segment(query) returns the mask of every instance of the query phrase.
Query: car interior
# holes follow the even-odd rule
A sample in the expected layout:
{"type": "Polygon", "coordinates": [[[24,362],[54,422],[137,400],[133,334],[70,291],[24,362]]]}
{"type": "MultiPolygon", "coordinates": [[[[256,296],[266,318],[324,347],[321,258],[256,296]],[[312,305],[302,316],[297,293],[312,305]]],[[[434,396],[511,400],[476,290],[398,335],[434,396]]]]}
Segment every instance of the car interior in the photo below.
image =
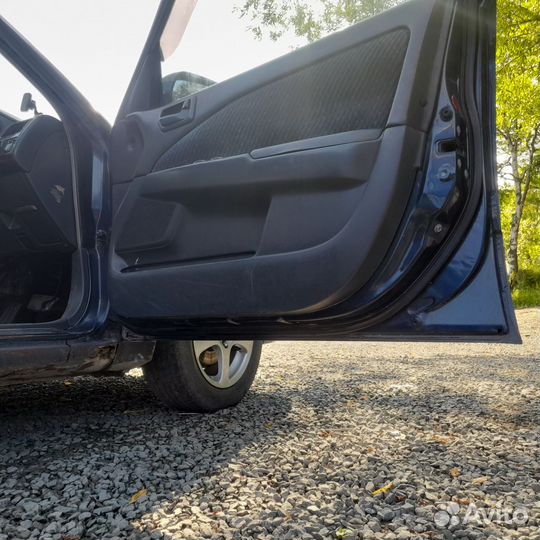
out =
{"type": "MultiPolygon", "coordinates": [[[[61,122],[52,116],[36,113],[32,118],[20,121],[6,114],[0,114],[0,324],[35,323],[48,322],[60,319],[66,308],[71,290],[72,256],[77,247],[74,211],[72,170],[69,146],[65,131],[61,122]]],[[[23,99],[30,100],[29,94],[23,99]]]]}

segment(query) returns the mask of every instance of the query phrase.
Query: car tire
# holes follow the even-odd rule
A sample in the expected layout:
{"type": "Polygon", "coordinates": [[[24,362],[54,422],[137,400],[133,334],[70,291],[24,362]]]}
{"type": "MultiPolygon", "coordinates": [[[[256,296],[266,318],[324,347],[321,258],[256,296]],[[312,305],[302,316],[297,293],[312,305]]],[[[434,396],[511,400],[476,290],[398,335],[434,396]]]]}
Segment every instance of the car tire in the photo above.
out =
{"type": "Polygon", "coordinates": [[[173,408],[193,412],[212,412],[235,405],[241,401],[251,386],[257,370],[261,354],[262,342],[258,341],[158,341],[152,360],[142,368],[149,388],[161,402],[173,408]]]}

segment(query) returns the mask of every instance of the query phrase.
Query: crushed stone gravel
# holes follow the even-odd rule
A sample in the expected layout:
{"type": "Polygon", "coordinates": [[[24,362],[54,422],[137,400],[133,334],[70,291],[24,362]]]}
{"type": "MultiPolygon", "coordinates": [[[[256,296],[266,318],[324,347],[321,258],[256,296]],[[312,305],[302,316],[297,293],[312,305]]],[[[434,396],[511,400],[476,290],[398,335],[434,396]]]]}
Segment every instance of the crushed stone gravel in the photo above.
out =
{"type": "Polygon", "coordinates": [[[239,406],[210,415],[182,414],[166,409],[153,398],[138,371],[122,378],[79,378],[0,388],[0,540],[36,538],[55,540],[104,539],[346,539],[539,539],[540,507],[539,422],[540,373],[539,310],[519,310],[518,316],[524,344],[520,346],[475,344],[276,342],[264,346],[260,370],[251,392],[239,406]]]}

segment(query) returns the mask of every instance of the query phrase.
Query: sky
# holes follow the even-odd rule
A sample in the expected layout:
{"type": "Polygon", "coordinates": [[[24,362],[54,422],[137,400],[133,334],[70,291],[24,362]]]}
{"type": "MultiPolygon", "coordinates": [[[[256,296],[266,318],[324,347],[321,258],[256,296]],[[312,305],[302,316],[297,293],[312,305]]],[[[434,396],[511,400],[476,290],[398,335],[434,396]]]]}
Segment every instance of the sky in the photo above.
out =
{"type": "MultiPolygon", "coordinates": [[[[0,14],[57,67],[85,96],[96,110],[112,123],[138,60],[160,0],[0,0],[0,14]]],[[[240,4],[241,0],[199,0],[179,47],[164,65],[164,74],[180,71],[190,71],[219,82],[288,52],[294,44],[286,40],[277,43],[267,39],[259,42],[248,29],[248,22],[232,9],[240,4]]],[[[39,111],[50,114],[54,112],[44,98],[0,55],[0,109],[21,118],[29,117],[30,113],[20,113],[19,107],[23,92],[32,92],[39,111]]]]}

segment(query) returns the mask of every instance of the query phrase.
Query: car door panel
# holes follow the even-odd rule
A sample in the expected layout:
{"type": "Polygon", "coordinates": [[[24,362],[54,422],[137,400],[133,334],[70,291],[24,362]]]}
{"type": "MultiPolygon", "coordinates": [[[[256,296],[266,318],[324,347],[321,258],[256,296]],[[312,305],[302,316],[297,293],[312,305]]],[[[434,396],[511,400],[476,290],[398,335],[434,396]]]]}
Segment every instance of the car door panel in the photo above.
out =
{"type": "MultiPolygon", "coordinates": [[[[219,317],[227,304],[228,316],[268,316],[310,312],[339,301],[371,276],[396,230],[421,161],[424,133],[392,119],[410,113],[414,78],[400,79],[405,63],[417,62],[426,38],[427,19],[433,16],[434,2],[429,9],[405,10],[406,20],[397,13],[373,27],[361,24],[306,48],[196,94],[189,106],[196,108],[191,122],[172,132],[163,133],[158,122],[166,108],[130,115],[113,133],[112,177],[116,184],[130,183],[117,214],[114,231],[113,302],[118,314],[161,317],[219,317]],[[133,286],[149,292],[152,308],[145,294],[136,299],[129,292],[133,286]],[[131,132],[134,136],[137,159],[128,157],[131,132]],[[335,268],[331,276],[322,274],[329,265],[335,268]]],[[[429,84],[421,94],[427,95],[429,84]]]]}
{"type": "Polygon", "coordinates": [[[466,51],[482,41],[476,1],[414,0],[269,63],[157,109],[130,112],[115,124],[111,137],[111,172],[114,213],[110,255],[111,306],[116,316],[136,330],[166,336],[325,337],[397,336],[437,336],[457,330],[465,335],[517,336],[501,283],[484,287],[499,291],[490,324],[449,322],[437,316],[441,308],[451,320],[456,313],[446,306],[450,299],[470,302],[471,280],[501,274],[499,255],[485,241],[491,230],[490,200],[482,184],[482,145],[472,97],[468,105],[459,101],[473,87],[474,71],[480,64],[466,51]]]}
{"type": "MultiPolygon", "coordinates": [[[[173,201],[181,216],[174,237],[164,243],[170,222],[164,221],[161,228],[149,219],[144,227],[155,230],[156,243],[149,248],[130,245],[127,254],[122,236],[115,243],[123,265],[122,278],[129,290],[142,276],[175,286],[152,286],[152,297],[160,315],[173,316],[180,302],[188,317],[215,316],[221,314],[223,299],[228,298],[230,316],[271,314],[318,309],[346,293],[348,282],[365,280],[385,252],[384,239],[393,237],[386,230],[396,228],[401,216],[399,209],[402,198],[407,196],[418,162],[418,149],[422,142],[421,133],[401,127],[387,129],[381,141],[345,144],[265,158],[237,157],[154,173],[136,180],[130,189],[135,197],[128,197],[124,204],[134,200],[138,206],[134,209],[125,208],[126,224],[118,223],[118,230],[131,236],[147,202],[158,200],[168,207],[173,201]],[[370,182],[368,169],[376,176],[388,178],[386,182],[370,182]],[[374,164],[378,152],[394,157],[374,164]],[[332,276],[323,276],[329,265],[335,268],[332,276]],[[319,219],[325,214],[334,215],[329,219],[319,219]],[[362,231],[360,243],[357,231],[362,231]]],[[[138,313],[148,313],[147,299],[141,296],[138,310],[131,297],[129,309],[138,313]]]]}
{"type": "MultiPolygon", "coordinates": [[[[210,247],[196,242],[189,246],[190,239],[201,235],[208,236],[207,243],[213,244],[215,239],[209,232],[227,234],[231,239],[224,243],[221,238],[216,249],[223,250],[232,249],[236,242],[242,243],[242,229],[236,230],[235,223],[259,231],[250,247],[252,252],[260,245],[260,253],[268,251],[267,242],[286,240],[271,233],[273,219],[267,215],[300,193],[302,206],[307,208],[310,200],[319,202],[320,209],[331,210],[341,196],[345,205],[351,205],[343,194],[352,189],[361,187],[368,179],[381,142],[376,139],[265,156],[255,159],[248,155],[239,156],[155,172],[135,180],[131,189],[136,195],[128,200],[139,206],[132,210],[125,209],[123,213],[129,219],[122,227],[117,243],[117,253],[133,253],[125,258],[129,269],[134,266],[137,253],[140,258],[138,265],[147,265],[162,258],[171,260],[196,259],[193,251],[204,251],[210,247]],[[176,247],[169,242],[164,243],[171,248],[170,254],[144,253],[148,241],[139,247],[137,226],[145,207],[150,206],[149,217],[153,217],[155,201],[163,201],[164,206],[172,203],[185,214],[184,230],[174,229],[185,236],[176,247]],[[253,185],[254,176],[258,182],[253,185]],[[227,226],[220,220],[226,220],[227,226]]],[[[163,245],[160,227],[156,227],[154,247],[163,245]]],[[[315,241],[305,236],[297,239],[305,247],[315,241]]],[[[333,218],[342,221],[352,212],[345,210],[333,218]]],[[[326,228],[326,221],[319,220],[318,227],[326,228]]],[[[288,212],[284,219],[295,219],[288,212]]],[[[289,232],[290,241],[294,241],[294,235],[289,232]]],[[[144,234],[148,235],[152,232],[147,228],[144,234]]]]}

